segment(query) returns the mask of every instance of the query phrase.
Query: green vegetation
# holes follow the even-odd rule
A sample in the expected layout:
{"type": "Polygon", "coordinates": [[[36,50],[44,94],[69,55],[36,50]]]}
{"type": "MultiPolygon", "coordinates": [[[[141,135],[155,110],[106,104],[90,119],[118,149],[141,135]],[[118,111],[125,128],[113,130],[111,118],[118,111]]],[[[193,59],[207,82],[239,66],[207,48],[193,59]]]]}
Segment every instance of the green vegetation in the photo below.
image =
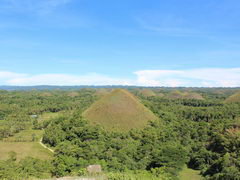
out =
{"type": "Polygon", "coordinates": [[[200,172],[201,171],[191,169],[186,167],[182,168],[184,169],[179,173],[179,179],[182,180],[203,180],[203,177],[201,177],[200,172]]]}
{"type": "Polygon", "coordinates": [[[211,180],[238,180],[240,176],[240,102],[225,103],[230,96],[237,93],[240,89],[214,88],[175,88],[165,88],[151,89],[157,96],[144,96],[140,93],[142,89],[130,88],[126,90],[118,90],[104,89],[109,93],[101,98],[96,94],[96,89],[38,91],[39,90],[25,91],[0,91],[0,179],[24,179],[45,178],[68,176],[90,176],[86,171],[87,165],[100,164],[104,172],[99,175],[102,179],[123,180],[153,180],[157,179],[168,180],[206,179],[211,180]],[[188,98],[170,98],[174,91],[176,96],[190,94],[197,96],[188,98]],[[44,145],[54,149],[54,153],[43,147],[39,142],[42,137],[44,145]],[[194,98],[199,95],[203,98],[194,98]]]}
{"type": "Polygon", "coordinates": [[[145,126],[151,120],[155,120],[158,118],[154,114],[138,101],[136,97],[135,97],[127,91],[120,89],[116,89],[109,94],[105,96],[95,103],[82,114],[86,119],[95,124],[100,124],[108,129],[118,129],[126,131],[135,128],[141,128],[145,126]]]}
{"type": "Polygon", "coordinates": [[[3,179],[13,180],[20,179],[34,179],[38,178],[43,179],[51,177],[51,172],[52,166],[50,162],[46,160],[42,160],[30,157],[27,157],[19,161],[16,161],[16,156],[15,152],[10,152],[9,155],[8,159],[0,161],[0,178],[3,179]]]}

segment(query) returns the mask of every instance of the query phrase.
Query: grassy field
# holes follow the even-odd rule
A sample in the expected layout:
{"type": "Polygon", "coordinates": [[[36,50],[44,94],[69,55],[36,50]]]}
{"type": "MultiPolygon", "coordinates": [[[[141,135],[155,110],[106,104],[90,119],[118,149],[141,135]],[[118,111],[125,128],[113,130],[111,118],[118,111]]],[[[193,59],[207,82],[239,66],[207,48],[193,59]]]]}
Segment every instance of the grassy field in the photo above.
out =
{"type": "Polygon", "coordinates": [[[6,160],[8,157],[8,153],[11,151],[13,151],[17,153],[17,159],[19,160],[27,156],[29,156],[41,159],[51,159],[53,154],[48,150],[44,148],[37,142],[0,142],[0,159],[2,160],[6,160]]]}
{"type": "Polygon", "coordinates": [[[154,120],[158,118],[148,109],[144,105],[139,102],[137,98],[127,91],[120,89],[116,89],[96,102],[88,109],[82,115],[91,122],[95,124],[101,124],[106,128],[112,130],[124,130],[126,131],[132,128],[141,128],[145,126],[149,120],[154,120]]]}
{"type": "Polygon", "coordinates": [[[42,114],[38,117],[39,122],[40,121],[43,121],[52,119],[58,117],[60,115],[62,115],[60,114],[64,112],[55,112],[57,113],[50,112],[46,112],[42,114]]]}
{"type": "MultiPolygon", "coordinates": [[[[4,160],[8,158],[8,154],[11,150],[17,153],[17,159],[19,160],[26,157],[27,156],[33,157],[41,159],[51,159],[53,155],[53,153],[48,150],[40,145],[39,142],[43,134],[43,130],[35,130],[29,129],[20,132],[11,137],[6,138],[1,141],[0,142],[0,160],[4,160]]],[[[56,117],[60,114],[58,113],[43,113],[39,118],[40,121],[48,120],[56,117]]]]}
{"type": "Polygon", "coordinates": [[[43,134],[43,131],[41,130],[34,130],[30,129],[28,130],[24,130],[14,135],[14,136],[3,139],[4,142],[32,142],[34,137],[35,141],[39,141],[43,134]]]}
{"type": "Polygon", "coordinates": [[[190,169],[186,167],[184,167],[184,169],[180,172],[179,177],[180,180],[203,180],[203,179],[199,173],[201,172],[191,169],[190,169]]]}

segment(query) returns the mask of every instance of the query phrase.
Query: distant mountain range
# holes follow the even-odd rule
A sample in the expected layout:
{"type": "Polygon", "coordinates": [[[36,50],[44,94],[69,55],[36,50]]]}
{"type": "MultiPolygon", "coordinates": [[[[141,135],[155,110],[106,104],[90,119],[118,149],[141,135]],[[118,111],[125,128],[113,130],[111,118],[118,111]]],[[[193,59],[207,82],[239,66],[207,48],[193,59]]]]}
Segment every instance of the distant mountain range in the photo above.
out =
{"type": "Polygon", "coordinates": [[[67,86],[50,85],[46,85],[28,86],[8,86],[2,85],[1,87],[0,85],[0,90],[58,90],[56,89],[65,90],[75,90],[85,88],[135,88],[140,86],[129,86],[115,85],[113,86],[109,85],[97,86],[89,85],[85,85],[67,86]]]}
{"type": "MultiPolygon", "coordinates": [[[[28,86],[14,86],[0,85],[0,90],[6,90],[10,91],[19,90],[75,90],[85,88],[124,88],[155,88],[174,89],[210,89],[205,87],[204,88],[198,87],[155,87],[139,86],[135,86],[117,85],[94,85],[83,85],[69,86],[51,85],[46,85],[28,86]]],[[[212,89],[240,89],[240,87],[232,88],[218,87],[220,88],[209,88],[212,89]]]]}

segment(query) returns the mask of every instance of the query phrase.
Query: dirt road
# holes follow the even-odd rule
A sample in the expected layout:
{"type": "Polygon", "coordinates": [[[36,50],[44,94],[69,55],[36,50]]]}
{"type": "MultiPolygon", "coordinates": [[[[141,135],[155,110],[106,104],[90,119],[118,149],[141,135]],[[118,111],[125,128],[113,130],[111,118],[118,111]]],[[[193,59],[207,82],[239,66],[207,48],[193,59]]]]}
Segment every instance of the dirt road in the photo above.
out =
{"type": "Polygon", "coordinates": [[[54,153],[54,150],[48,147],[44,144],[42,142],[42,137],[39,142],[39,144],[53,153],[54,153]]]}

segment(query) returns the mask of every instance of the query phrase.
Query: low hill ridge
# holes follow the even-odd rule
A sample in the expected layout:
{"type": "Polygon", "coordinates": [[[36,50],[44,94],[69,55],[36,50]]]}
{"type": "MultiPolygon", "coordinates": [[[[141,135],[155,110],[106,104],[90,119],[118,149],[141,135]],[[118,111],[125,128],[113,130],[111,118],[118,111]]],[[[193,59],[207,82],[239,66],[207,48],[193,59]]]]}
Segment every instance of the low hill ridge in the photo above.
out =
{"type": "Polygon", "coordinates": [[[146,97],[156,96],[156,94],[150,89],[143,89],[141,92],[142,95],[146,97]]]}
{"type": "Polygon", "coordinates": [[[145,126],[149,120],[154,120],[158,118],[148,109],[144,105],[140,103],[136,97],[126,90],[120,89],[116,89],[96,102],[89,108],[83,113],[83,118],[84,117],[91,122],[95,124],[99,124],[103,126],[107,129],[116,130],[129,130],[133,128],[141,128],[145,126]]]}
{"type": "Polygon", "coordinates": [[[204,99],[201,94],[194,92],[182,92],[175,90],[177,91],[173,91],[168,94],[167,97],[171,99],[191,99],[200,100],[204,100],[204,99]]]}

